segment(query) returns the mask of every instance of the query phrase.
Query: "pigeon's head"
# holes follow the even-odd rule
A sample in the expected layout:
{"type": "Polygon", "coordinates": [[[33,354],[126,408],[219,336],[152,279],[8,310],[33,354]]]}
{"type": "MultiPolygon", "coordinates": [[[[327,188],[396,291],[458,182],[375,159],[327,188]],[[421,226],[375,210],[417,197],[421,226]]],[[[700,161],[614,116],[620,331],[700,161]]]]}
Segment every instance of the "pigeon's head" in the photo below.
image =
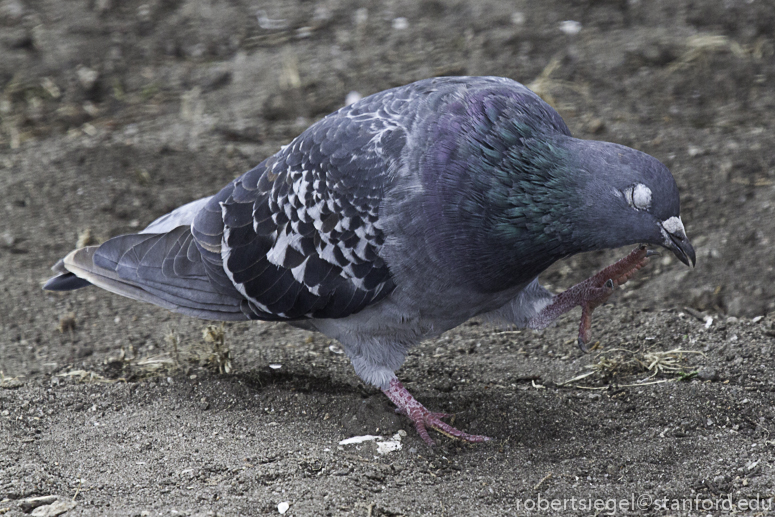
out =
{"type": "Polygon", "coordinates": [[[604,247],[617,247],[628,244],[643,243],[663,246],[673,252],[680,261],[687,265],[694,265],[696,261],[695,252],[687,237],[680,215],[680,201],[677,185],[668,168],[656,159],[642,152],[613,143],[569,139],[583,184],[580,189],[584,198],[586,231],[595,235],[594,241],[604,247]]]}

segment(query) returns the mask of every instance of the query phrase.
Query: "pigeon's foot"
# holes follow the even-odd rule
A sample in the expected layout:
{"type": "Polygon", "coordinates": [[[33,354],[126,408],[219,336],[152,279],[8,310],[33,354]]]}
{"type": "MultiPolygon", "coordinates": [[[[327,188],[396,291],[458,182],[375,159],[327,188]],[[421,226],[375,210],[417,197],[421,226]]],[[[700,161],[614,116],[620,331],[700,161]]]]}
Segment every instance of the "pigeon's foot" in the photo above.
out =
{"type": "Polygon", "coordinates": [[[652,255],[644,246],[639,246],[624,258],[607,267],[595,275],[563,292],[556,296],[551,304],[546,307],[530,321],[528,327],[536,329],[545,328],[559,316],[577,306],[582,306],[582,315],[579,327],[578,345],[583,351],[587,352],[586,343],[590,340],[591,315],[594,309],[606,302],[617,286],[624,284],[629,279],[640,269],[648,263],[648,257],[652,255]]]}
{"type": "Polygon", "coordinates": [[[416,429],[420,436],[429,446],[433,446],[434,442],[428,434],[429,427],[449,437],[473,443],[477,443],[492,440],[488,437],[479,435],[472,435],[459,430],[440,420],[449,414],[432,412],[419,403],[397,379],[392,379],[388,388],[383,390],[386,395],[397,407],[397,411],[409,417],[414,423],[416,429]]]}

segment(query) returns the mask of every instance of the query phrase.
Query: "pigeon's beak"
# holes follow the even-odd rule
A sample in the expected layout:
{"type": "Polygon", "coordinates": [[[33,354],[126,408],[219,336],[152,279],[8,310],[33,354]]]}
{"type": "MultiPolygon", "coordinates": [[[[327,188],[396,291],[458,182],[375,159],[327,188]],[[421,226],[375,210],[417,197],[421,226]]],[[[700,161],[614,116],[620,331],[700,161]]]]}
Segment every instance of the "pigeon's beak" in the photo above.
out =
{"type": "Polygon", "coordinates": [[[661,223],[664,239],[663,246],[673,252],[679,260],[688,266],[693,267],[696,263],[696,256],[695,251],[688,239],[686,235],[684,227],[680,217],[672,217],[661,223]]]}

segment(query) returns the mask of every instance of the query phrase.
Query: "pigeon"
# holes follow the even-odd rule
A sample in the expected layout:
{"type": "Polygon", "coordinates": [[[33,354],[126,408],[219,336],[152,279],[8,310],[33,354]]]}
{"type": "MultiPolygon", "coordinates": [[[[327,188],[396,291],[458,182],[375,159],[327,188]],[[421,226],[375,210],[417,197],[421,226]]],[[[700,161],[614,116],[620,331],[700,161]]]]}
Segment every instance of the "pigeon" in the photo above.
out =
{"type": "Polygon", "coordinates": [[[413,423],[422,440],[433,446],[428,429],[468,442],[483,442],[491,438],[458,430],[442,420],[449,415],[428,410],[410,394],[395,375],[411,347],[476,317],[524,328],[542,329],[576,306],[583,308],[578,340],[581,347],[589,340],[591,312],[649,261],[648,245],[663,246],[688,266],[697,260],[681,219],[678,187],[668,168],[650,155],[618,144],[574,138],[558,113],[528,88],[510,79],[495,77],[438,77],[375,93],[322,118],[274,154],[212,196],[193,201],[157,219],[139,233],[114,237],[100,245],[75,249],[52,268],[56,274],[43,288],[60,292],[90,285],[198,318],[225,321],[251,320],[280,321],[339,340],[359,377],[382,391],[413,423]],[[639,244],[628,256],[557,296],[538,284],[538,275],[558,260],[579,253],[639,244]]]}

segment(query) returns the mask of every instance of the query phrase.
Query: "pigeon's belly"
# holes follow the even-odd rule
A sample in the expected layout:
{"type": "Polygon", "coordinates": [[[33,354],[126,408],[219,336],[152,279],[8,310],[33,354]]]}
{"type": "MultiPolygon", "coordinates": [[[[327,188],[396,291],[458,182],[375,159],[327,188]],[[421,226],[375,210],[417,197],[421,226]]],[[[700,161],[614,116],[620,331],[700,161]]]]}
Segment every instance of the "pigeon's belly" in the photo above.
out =
{"type": "Polygon", "coordinates": [[[416,292],[411,296],[401,289],[397,289],[383,300],[353,315],[339,319],[312,320],[313,326],[323,333],[344,343],[376,340],[385,343],[406,344],[407,348],[423,339],[434,338],[476,316],[497,310],[518,296],[527,284],[523,284],[498,293],[474,293],[469,290],[451,287],[441,294],[429,290],[420,295],[416,292]]]}

